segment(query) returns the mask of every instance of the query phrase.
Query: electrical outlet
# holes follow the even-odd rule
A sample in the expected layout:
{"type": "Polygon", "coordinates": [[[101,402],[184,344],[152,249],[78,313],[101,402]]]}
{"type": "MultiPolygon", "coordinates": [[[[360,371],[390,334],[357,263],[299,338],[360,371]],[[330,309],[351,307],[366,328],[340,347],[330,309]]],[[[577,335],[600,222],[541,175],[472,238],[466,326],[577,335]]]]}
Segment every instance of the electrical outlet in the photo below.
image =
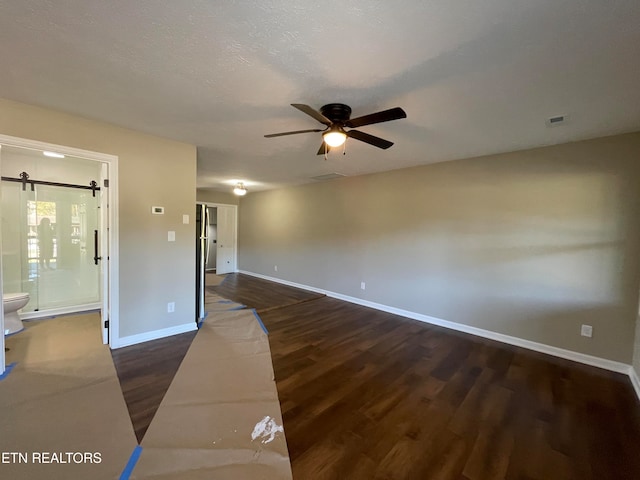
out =
{"type": "Polygon", "coordinates": [[[274,265],[274,271],[278,272],[276,271],[278,271],[278,266],[276,265],[274,265]]]}
{"type": "Polygon", "coordinates": [[[167,305],[167,311],[168,313],[172,313],[175,312],[175,302],[169,302],[167,305]]]}
{"type": "Polygon", "coordinates": [[[581,335],[587,337],[591,338],[593,334],[593,328],[592,326],[583,324],[581,327],[581,335]]]}
{"type": "Polygon", "coordinates": [[[360,288],[363,290],[367,289],[366,288],[366,286],[365,282],[361,282],[360,288]]]}

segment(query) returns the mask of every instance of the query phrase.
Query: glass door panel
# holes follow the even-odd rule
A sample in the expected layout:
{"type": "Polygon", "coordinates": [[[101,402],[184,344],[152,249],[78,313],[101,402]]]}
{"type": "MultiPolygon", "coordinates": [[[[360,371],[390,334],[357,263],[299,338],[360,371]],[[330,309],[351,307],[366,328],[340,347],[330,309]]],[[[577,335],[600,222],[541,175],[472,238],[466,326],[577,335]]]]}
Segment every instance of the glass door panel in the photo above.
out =
{"type": "Polygon", "coordinates": [[[38,307],[40,311],[49,309],[96,303],[100,301],[100,267],[94,263],[94,232],[98,227],[98,197],[93,197],[92,191],[56,186],[36,185],[36,201],[30,207],[30,211],[35,211],[35,217],[37,237],[39,274],[38,281],[38,307]]]}
{"type": "Polygon", "coordinates": [[[98,230],[99,197],[93,197],[92,191],[56,186],[36,185],[33,193],[29,187],[23,191],[21,184],[5,182],[2,189],[2,242],[4,293],[28,292],[31,300],[21,312],[26,313],[62,308],[95,304],[100,302],[100,266],[94,264],[94,232],[98,230]]]}
{"type": "Polygon", "coordinates": [[[4,293],[11,293],[26,292],[30,294],[30,300],[28,304],[22,311],[24,312],[37,310],[38,302],[38,285],[39,271],[37,237],[35,226],[29,225],[35,221],[35,217],[28,207],[35,201],[35,194],[29,188],[23,191],[19,183],[3,183],[2,190],[2,249],[3,285],[4,293]]]}

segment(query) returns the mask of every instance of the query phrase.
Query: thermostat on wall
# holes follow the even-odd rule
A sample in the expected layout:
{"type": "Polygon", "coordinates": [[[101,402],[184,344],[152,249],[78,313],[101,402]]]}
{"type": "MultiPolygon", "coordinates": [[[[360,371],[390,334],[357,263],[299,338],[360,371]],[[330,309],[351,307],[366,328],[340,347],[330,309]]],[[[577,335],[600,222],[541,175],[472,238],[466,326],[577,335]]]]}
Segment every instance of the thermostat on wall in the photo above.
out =
{"type": "Polygon", "coordinates": [[[164,207],[160,206],[152,206],[152,214],[156,214],[160,215],[164,214],[164,207]]]}

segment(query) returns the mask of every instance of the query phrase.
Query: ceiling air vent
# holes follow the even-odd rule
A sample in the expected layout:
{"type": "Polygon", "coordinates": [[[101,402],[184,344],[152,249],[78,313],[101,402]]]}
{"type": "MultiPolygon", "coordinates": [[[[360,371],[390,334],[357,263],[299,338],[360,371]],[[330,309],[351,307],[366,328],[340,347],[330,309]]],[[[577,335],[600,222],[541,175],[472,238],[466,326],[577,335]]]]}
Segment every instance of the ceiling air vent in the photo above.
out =
{"type": "Polygon", "coordinates": [[[333,172],[335,173],[332,173],[311,177],[312,180],[319,181],[325,181],[343,177],[347,176],[346,175],[333,172]]]}
{"type": "Polygon", "coordinates": [[[557,115],[559,116],[554,116],[547,119],[545,123],[550,127],[564,125],[567,121],[567,115],[557,115]]]}

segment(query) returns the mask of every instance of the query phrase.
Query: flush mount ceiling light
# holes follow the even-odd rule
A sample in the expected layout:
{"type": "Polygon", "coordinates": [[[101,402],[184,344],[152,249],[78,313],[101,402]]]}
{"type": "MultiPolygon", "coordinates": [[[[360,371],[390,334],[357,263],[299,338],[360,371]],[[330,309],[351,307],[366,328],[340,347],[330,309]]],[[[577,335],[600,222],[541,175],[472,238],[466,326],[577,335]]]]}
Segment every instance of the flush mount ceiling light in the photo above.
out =
{"type": "Polygon", "coordinates": [[[347,136],[345,131],[339,126],[332,126],[327,132],[323,133],[323,138],[325,143],[330,147],[338,147],[344,144],[346,140],[347,136]]]}
{"type": "Polygon", "coordinates": [[[244,196],[247,192],[247,191],[242,182],[238,182],[233,190],[233,193],[239,196],[244,196]]]}
{"type": "Polygon", "coordinates": [[[43,151],[43,155],[54,158],[65,158],[65,155],[59,153],[48,151],[43,151]]]}

